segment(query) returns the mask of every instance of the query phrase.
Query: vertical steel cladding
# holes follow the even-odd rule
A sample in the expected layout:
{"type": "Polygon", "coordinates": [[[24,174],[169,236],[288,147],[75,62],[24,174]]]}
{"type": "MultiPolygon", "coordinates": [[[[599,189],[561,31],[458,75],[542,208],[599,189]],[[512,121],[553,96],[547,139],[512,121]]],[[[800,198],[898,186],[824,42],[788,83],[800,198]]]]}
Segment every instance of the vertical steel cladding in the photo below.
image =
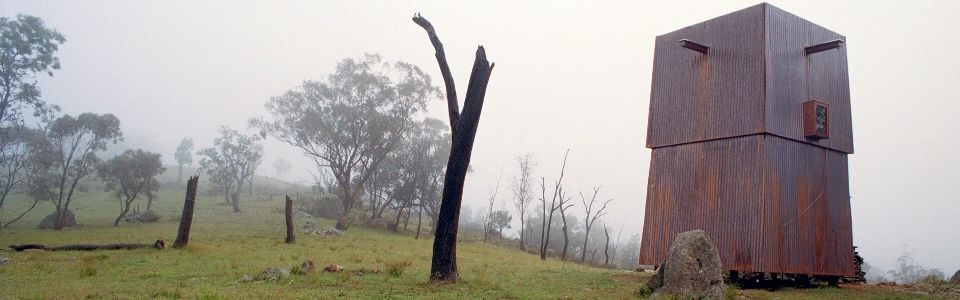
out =
{"type": "Polygon", "coordinates": [[[652,155],[640,258],[640,264],[658,264],[664,260],[675,234],[689,230],[702,228],[717,245],[725,269],[752,272],[822,275],[851,275],[854,271],[847,165],[847,155],[853,153],[849,88],[844,37],[768,4],[761,4],[656,37],[655,55],[647,143],[652,155]],[[804,110],[804,103],[820,103],[820,110],[804,110]],[[829,131],[817,136],[810,136],[809,127],[829,131]]]}

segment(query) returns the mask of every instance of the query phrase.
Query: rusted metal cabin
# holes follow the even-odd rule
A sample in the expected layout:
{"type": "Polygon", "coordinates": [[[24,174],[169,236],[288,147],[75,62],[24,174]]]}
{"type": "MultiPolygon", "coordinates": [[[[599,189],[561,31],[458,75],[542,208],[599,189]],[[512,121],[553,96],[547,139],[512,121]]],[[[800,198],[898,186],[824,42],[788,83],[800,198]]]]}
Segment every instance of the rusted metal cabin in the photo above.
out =
{"type": "Polygon", "coordinates": [[[847,155],[853,153],[851,114],[846,54],[843,36],[768,4],[760,4],[659,36],[656,41],[647,138],[647,145],[652,151],[643,233],[639,260],[641,264],[657,265],[664,261],[675,235],[688,230],[703,229],[717,245],[724,269],[732,271],[836,276],[854,274],[854,267],[847,165],[847,155]]]}

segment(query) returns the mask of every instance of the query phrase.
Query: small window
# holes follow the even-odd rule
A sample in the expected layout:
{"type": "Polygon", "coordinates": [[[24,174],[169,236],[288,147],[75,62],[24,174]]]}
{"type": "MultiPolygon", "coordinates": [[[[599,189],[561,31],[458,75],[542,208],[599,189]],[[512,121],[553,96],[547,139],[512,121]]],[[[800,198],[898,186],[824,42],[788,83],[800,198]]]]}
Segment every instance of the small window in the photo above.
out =
{"type": "Polygon", "coordinates": [[[829,106],[822,102],[815,100],[811,100],[803,103],[803,111],[804,133],[805,137],[816,140],[829,138],[829,106]]]}

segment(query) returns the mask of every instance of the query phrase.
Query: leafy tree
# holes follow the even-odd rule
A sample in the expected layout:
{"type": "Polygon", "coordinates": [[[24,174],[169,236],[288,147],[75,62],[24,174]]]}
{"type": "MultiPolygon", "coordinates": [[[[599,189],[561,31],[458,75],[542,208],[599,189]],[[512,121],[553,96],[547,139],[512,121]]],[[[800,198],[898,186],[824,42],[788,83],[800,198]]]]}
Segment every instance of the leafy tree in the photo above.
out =
{"type": "MultiPolygon", "coordinates": [[[[30,178],[35,176],[44,170],[48,164],[40,154],[40,150],[45,148],[47,142],[42,131],[20,125],[6,128],[0,128],[0,210],[4,207],[7,198],[12,190],[23,184],[30,178]]],[[[21,218],[37,206],[38,201],[33,201],[32,205],[17,217],[5,223],[0,221],[0,227],[7,227],[21,218]]]]}
{"type": "MultiPolygon", "coordinates": [[[[412,187],[411,174],[403,170],[404,166],[401,161],[405,159],[399,155],[397,150],[385,157],[380,167],[373,171],[369,178],[365,183],[364,192],[366,193],[370,206],[372,220],[382,217],[383,212],[395,202],[401,198],[403,198],[405,204],[412,194],[409,188],[412,187]]],[[[402,205],[398,207],[398,215],[402,205]]]]}
{"type": "Polygon", "coordinates": [[[119,120],[112,114],[99,115],[92,113],[83,113],[75,118],[69,115],[62,116],[52,121],[46,131],[47,142],[45,148],[37,155],[42,155],[52,165],[46,171],[32,178],[31,193],[36,199],[51,198],[57,210],[55,228],[60,231],[64,226],[64,214],[77,194],[86,190],[86,183],[94,178],[101,161],[96,154],[105,150],[108,144],[115,144],[123,139],[119,120]]]}
{"type": "Polygon", "coordinates": [[[329,168],[339,188],[339,195],[345,213],[337,222],[337,228],[346,230],[350,211],[363,192],[365,184],[386,157],[400,143],[403,133],[415,124],[414,116],[425,108],[426,101],[439,95],[438,88],[432,85],[430,77],[417,67],[404,62],[384,63],[379,55],[366,54],[362,60],[345,59],[338,63],[336,71],[324,81],[305,81],[302,86],[271,99],[266,106],[274,120],[261,119],[253,120],[252,124],[263,132],[298,148],[320,168],[329,168]]]}
{"type": "Polygon", "coordinates": [[[159,183],[156,177],[166,170],[162,164],[159,154],[139,150],[127,150],[121,154],[106,161],[99,170],[100,178],[104,181],[106,191],[114,193],[121,200],[120,214],[115,220],[113,225],[118,226],[123,217],[128,213],[131,205],[137,198],[138,194],[159,190],[159,183]]]}
{"type": "Polygon", "coordinates": [[[36,113],[42,113],[49,109],[40,98],[40,93],[35,76],[39,73],[46,73],[52,77],[52,70],[60,69],[60,61],[54,54],[65,40],[61,34],[53,29],[45,27],[44,22],[38,17],[20,14],[14,20],[4,17],[0,18],[0,127],[6,127],[16,125],[22,122],[21,109],[28,107],[32,107],[36,113]]]}
{"type": "Polygon", "coordinates": [[[898,265],[896,270],[890,270],[887,272],[897,283],[904,284],[913,284],[930,276],[934,276],[939,279],[945,278],[945,274],[940,269],[928,269],[920,265],[913,257],[910,253],[904,250],[897,260],[898,265]]]}
{"type": "Polygon", "coordinates": [[[263,154],[262,145],[259,144],[260,137],[243,135],[236,131],[225,126],[220,128],[220,136],[214,140],[214,147],[203,149],[198,153],[201,157],[200,164],[210,177],[211,182],[223,188],[227,202],[233,205],[233,212],[241,212],[239,205],[240,190],[245,182],[253,175],[260,164],[263,154]],[[236,186],[236,192],[232,188],[236,186]]]}
{"type": "Polygon", "coordinates": [[[182,182],[182,173],[184,165],[191,166],[193,161],[193,153],[194,141],[190,138],[183,138],[177,148],[174,157],[178,164],[178,172],[177,183],[182,182]]]}
{"type": "Polygon", "coordinates": [[[402,149],[399,156],[403,158],[403,167],[404,173],[409,175],[413,186],[411,191],[415,194],[411,197],[421,209],[426,210],[431,219],[433,226],[436,226],[441,203],[441,195],[447,158],[450,152],[450,146],[449,141],[451,137],[446,125],[441,120],[427,118],[411,130],[408,141],[402,149]]]}
{"type": "Polygon", "coordinates": [[[277,178],[282,179],[283,179],[285,175],[289,172],[292,166],[291,166],[290,162],[282,158],[279,158],[274,161],[273,167],[275,171],[277,178]]]}
{"type": "Polygon", "coordinates": [[[491,213],[489,219],[487,228],[498,231],[498,236],[502,238],[502,232],[504,228],[510,229],[510,222],[512,221],[512,217],[508,211],[504,210],[499,210],[491,213]]]}

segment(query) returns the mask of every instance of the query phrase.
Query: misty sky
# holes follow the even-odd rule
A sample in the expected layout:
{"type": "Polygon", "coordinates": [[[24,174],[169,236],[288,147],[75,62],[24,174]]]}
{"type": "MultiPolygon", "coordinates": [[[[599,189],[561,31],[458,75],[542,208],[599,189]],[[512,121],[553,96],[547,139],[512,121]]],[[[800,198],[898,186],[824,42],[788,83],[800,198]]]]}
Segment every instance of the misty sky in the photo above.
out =
{"type": "MultiPolygon", "coordinates": [[[[517,172],[514,156],[531,152],[539,163],[535,174],[555,181],[565,149],[571,148],[566,177],[567,190],[588,192],[592,186],[603,185],[600,198],[615,198],[607,221],[626,235],[641,231],[650,151],[644,147],[655,36],[756,4],[751,1],[671,1],[658,4],[638,1],[573,2],[461,1],[412,2],[358,1],[329,2],[165,1],[0,1],[0,14],[10,17],[22,12],[40,17],[68,39],[58,53],[63,67],[50,78],[41,78],[44,100],[62,107],[64,113],[98,112],[118,115],[128,144],[161,153],[170,164],[179,139],[192,136],[199,148],[210,146],[221,124],[246,131],[248,119],[265,114],[264,103],[307,80],[324,80],[340,59],[378,52],[388,61],[403,60],[420,66],[442,85],[433,51],[423,30],[409,20],[418,10],[436,26],[461,92],[465,90],[476,45],[483,44],[496,67],[491,78],[474,150],[472,173],[465,189],[465,203],[477,209],[492,194],[499,175],[503,177],[502,189],[517,172]]],[[[960,267],[960,200],[960,161],[953,156],[960,154],[957,86],[960,81],[960,63],[955,53],[960,47],[960,1],[772,1],[774,5],[846,36],[856,153],[849,157],[854,239],[868,263],[887,269],[894,267],[897,256],[907,248],[924,266],[940,268],[950,275],[960,267]]],[[[272,164],[279,156],[295,163],[291,180],[308,180],[312,165],[294,148],[269,139],[260,174],[274,175],[272,164]]],[[[431,103],[429,117],[446,119],[445,103],[439,98],[431,103]]],[[[512,209],[507,190],[500,190],[504,207],[512,209]]]]}

